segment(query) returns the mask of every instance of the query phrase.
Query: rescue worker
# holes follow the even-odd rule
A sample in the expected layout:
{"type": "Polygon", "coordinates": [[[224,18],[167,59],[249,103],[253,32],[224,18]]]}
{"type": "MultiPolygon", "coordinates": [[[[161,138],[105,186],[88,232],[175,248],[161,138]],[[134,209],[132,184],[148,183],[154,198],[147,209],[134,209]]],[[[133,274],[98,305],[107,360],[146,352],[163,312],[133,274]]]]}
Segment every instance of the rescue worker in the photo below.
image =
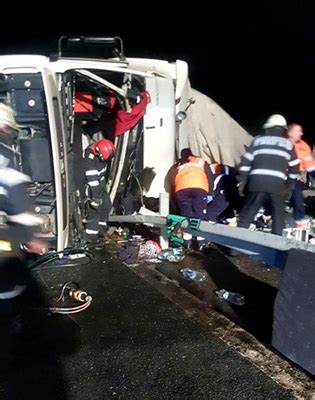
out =
{"type": "MultiPolygon", "coordinates": [[[[315,161],[310,146],[304,141],[300,139],[303,135],[303,130],[301,125],[294,123],[288,126],[287,137],[293,142],[296,154],[300,162],[299,167],[299,176],[295,184],[290,200],[293,210],[293,214],[295,222],[295,226],[301,228],[307,228],[307,222],[305,219],[305,212],[303,192],[305,176],[308,172],[311,176],[315,176],[315,161]]],[[[262,217],[265,223],[271,219],[271,211],[269,205],[266,205],[264,214],[262,217]]]]}
{"type": "Polygon", "coordinates": [[[206,216],[207,200],[208,194],[212,193],[213,181],[213,176],[209,166],[206,162],[199,157],[193,155],[189,148],[186,148],[181,151],[181,160],[177,164],[176,169],[176,173],[174,181],[174,189],[176,202],[181,215],[189,217],[205,220],[206,216]]]}
{"type": "Polygon", "coordinates": [[[107,166],[107,162],[115,155],[115,146],[109,139],[102,139],[92,144],[85,150],[83,159],[86,189],[87,216],[85,226],[86,240],[89,242],[99,241],[100,228],[106,229],[109,213],[112,206],[109,195],[106,191],[105,184],[105,177],[107,166]]]}
{"type": "Polygon", "coordinates": [[[292,141],[286,138],[287,128],[287,123],[284,117],[278,113],[270,116],[264,125],[265,135],[257,136],[252,142],[245,153],[242,158],[240,169],[240,174],[241,178],[247,177],[245,201],[239,216],[238,226],[248,228],[253,220],[260,207],[267,202],[270,202],[272,210],[272,234],[282,235],[282,231],[284,227],[285,205],[285,199],[292,191],[298,176],[299,168],[299,161],[297,158],[292,141]]]}
{"type": "MultiPolygon", "coordinates": [[[[205,220],[206,218],[207,198],[209,194],[212,194],[213,178],[209,165],[199,157],[193,155],[191,149],[186,148],[181,151],[181,157],[180,159],[171,170],[171,174],[173,177],[171,185],[174,191],[174,197],[179,214],[183,216],[205,220]]],[[[190,247],[192,244],[192,235],[184,232],[183,237],[186,247],[190,247]]],[[[204,238],[197,236],[196,239],[197,240],[196,247],[201,250],[205,244],[204,238]]]]}
{"type": "Polygon", "coordinates": [[[236,177],[236,173],[235,169],[227,165],[216,163],[212,163],[210,166],[214,178],[213,185],[213,196],[209,196],[209,199],[207,207],[207,220],[214,222],[224,223],[230,225],[236,226],[236,222],[235,211],[239,211],[240,205],[240,198],[238,188],[238,183],[236,177]]]}
{"type": "Polygon", "coordinates": [[[295,151],[299,160],[300,160],[299,169],[300,174],[298,179],[296,183],[290,200],[293,208],[294,219],[295,221],[296,227],[306,227],[307,223],[304,219],[305,215],[304,199],[303,194],[303,189],[304,185],[303,180],[303,175],[308,172],[311,176],[315,176],[315,161],[313,157],[312,151],[309,145],[304,141],[300,139],[303,135],[303,131],[302,127],[298,124],[294,123],[288,127],[288,137],[294,144],[295,151]]]}
{"type": "Polygon", "coordinates": [[[25,264],[25,253],[33,253],[39,255],[43,255],[47,250],[47,244],[34,238],[34,229],[40,221],[37,217],[30,212],[30,206],[24,185],[30,179],[16,168],[14,142],[18,135],[18,126],[15,120],[14,111],[7,105],[0,103],[0,208],[2,219],[0,226],[0,314],[1,322],[8,317],[16,315],[20,312],[21,307],[25,303],[23,295],[28,287],[29,279],[25,264]]]}

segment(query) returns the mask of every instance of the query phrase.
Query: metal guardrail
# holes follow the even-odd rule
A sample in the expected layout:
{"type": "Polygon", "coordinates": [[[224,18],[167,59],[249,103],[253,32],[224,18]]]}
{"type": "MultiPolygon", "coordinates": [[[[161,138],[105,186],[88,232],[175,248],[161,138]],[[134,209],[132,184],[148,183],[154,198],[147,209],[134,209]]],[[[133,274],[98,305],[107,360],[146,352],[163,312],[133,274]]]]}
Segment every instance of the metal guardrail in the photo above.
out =
{"type": "Polygon", "coordinates": [[[146,215],[142,215],[138,214],[136,215],[113,215],[109,216],[109,222],[126,223],[135,223],[150,224],[156,226],[166,226],[167,222],[167,221],[166,217],[156,216],[146,215]]]}
{"type": "Polygon", "coordinates": [[[192,229],[189,225],[189,221],[185,220],[182,224],[183,231],[203,237],[211,242],[235,249],[268,264],[282,269],[285,267],[289,250],[293,249],[299,249],[315,253],[315,245],[309,244],[295,240],[286,238],[268,233],[257,231],[251,231],[245,228],[233,227],[201,221],[198,230],[192,229]]]}
{"type": "Polygon", "coordinates": [[[232,227],[221,224],[217,224],[201,221],[197,225],[195,218],[191,222],[188,218],[172,215],[166,217],[150,215],[138,215],[125,215],[117,216],[113,215],[109,217],[109,222],[125,223],[145,224],[162,228],[174,223],[174,219],[180,221],[180,229],[195,236],[203,237],[210,242],[237,250],[269,265],[282,269],[285,267],[289,250],[294,249],[304,250],[315,254],[315,245],[259,231],[252,231],[248,229],[236,227],[232,227]]]}

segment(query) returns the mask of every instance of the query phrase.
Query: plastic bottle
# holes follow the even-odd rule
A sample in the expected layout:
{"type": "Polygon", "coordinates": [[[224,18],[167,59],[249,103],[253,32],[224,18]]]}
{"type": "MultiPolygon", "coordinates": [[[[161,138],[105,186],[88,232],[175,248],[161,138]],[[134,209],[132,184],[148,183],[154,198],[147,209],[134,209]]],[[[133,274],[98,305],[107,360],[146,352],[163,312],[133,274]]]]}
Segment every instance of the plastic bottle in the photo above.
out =
{"type": "Polygon", "coordinates": [[[246,300],[245,296],[239,293],[236,293],[228,291],[224,289],[222,289],[217,291],[216,290],[216,294],[220,299],[225,300],[236,305],[240,305],[240,306],[245,304],[246,300]]]}
{"type": "Polygon", "coordinates": [[[207,279],[205,274],[198,271],[193,270],[189,268],[184,268],[179,270],[179,272],[187,279],[191,281],[197,282],[201,282],[207,279]]]}

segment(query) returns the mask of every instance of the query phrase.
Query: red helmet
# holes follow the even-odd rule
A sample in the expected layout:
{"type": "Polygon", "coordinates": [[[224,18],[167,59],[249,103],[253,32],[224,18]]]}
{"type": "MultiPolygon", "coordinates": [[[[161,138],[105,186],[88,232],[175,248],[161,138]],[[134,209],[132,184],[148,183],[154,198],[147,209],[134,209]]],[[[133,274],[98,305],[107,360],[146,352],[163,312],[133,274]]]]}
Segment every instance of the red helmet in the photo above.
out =
{"type": "Polygon", "coordinates": [[[93,153],[97,155],[101,155],[104,160],[108,160],[109,159],[114,155],[115,151],[115,147],[113,143],[110,140],[106,139],[102,139],[98,141],[91,146],[93,153]]]}

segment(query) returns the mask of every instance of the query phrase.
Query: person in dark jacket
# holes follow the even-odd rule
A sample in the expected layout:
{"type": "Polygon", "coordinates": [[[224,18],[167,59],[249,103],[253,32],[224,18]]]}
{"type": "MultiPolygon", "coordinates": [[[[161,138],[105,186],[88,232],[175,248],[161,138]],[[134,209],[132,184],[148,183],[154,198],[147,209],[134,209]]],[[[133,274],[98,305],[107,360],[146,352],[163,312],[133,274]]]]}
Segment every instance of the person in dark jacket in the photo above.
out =
{"type": "Polygon", "coordinates": [[[99,232],[101,227],[106,227],[108,218],[112,205],[109,195],[106,191],[105,184],[105,177],[107,166],[107,162],[114,156],[115,150],[114,144],[109,139],[102,139],[90,145],[85,151],[83,161],[86,187],[87,211],[87,216],[85,226],[86,240],[90,242],[97,241],[99,238],[99,232]]]}
{"type": "Polygon", "coordinates": [[[247,177],[245,201],[239,216],[238,226],[248,228],[253,220],[260,207],[264,204],[270,202],[272,210],[272,234],[282,235],[282,231],[284,227],[285,203],[285,199],[290,196],[299,173],[299,161],[296,156],[293,143],[286,138],[287,128],[287,124],[285,119],[282,115],[276,114],[269,117],[263,127],[265,130],[265,135],[257,136],[253,141],[242,158],[240,169],[240,174],[243,179],[247,177]]]}
{"type": "Polygon", "coordinates": [[[207,220],[214,222],[223,223],[230,225],[236,225],[235,211],[238,212],[240,208],[241,199],[240,198],[238,188],[238,182],[236,178],[236,169],[225,164],[213,163],[210,166],[214,178],[213,185],[213,194],[210,198],[207,207],[207,220]]]}
{"type": "MultiPolygon", "coordinates": [[[[39,255],[45,254],[47,250],[47,244],[35,238],[33,229],[41,222],[32,212],[25,188],[25,183],[30,180],[26,175],[20,172],[16,166],[16,155],[14,143],[18,135],[18,127],[15,120],[13,109],[0,102],[0,210],[1,214],[0,231],[0,315],[1,333],[11,333],[7,330],[9,321],[16,321],[26,307],[26,294],[31,286],[31,278],[26,267],[26,253],[33,253],[39,255]]],[[[2,355],[6,349],[1,348],[2,355]]],[[[0,337],[3,345],[4,337],[0,337]]]]}
{"type": "MultiPolygon", "coordinates": [[[[305,211],[303,189],[306,187],[304,181],[308,173],[313,179],[315,176],[315,160],[313,156],[311,147],[306,142],[301,139],[303,132],[302,126],[296,123],[293,123],[289,125],[287,133],[288,139],[292,141],[298,158],[300,162],[299,167],[299,176],[294,187],[290,201],[293,211],[293,215],[295,222],[295,227],[307,229],[309,221],[305,217],[306,212],[305,211]]],[[[269,204],[265,204],[265,211],[261,218],[262,221],[265,225],[271,218],[271,212],[269,204]]]]}

